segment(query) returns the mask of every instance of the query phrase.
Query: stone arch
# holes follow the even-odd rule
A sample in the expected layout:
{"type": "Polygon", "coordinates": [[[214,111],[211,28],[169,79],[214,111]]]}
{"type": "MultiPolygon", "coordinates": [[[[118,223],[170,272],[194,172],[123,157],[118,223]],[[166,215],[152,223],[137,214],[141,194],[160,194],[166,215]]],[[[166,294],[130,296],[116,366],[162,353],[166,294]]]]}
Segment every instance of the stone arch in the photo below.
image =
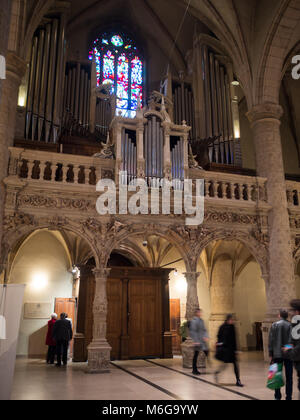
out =
{"type": "Polygon", "coordinates": [[[197,246],[196,252],[197,254],[197,262],[205,249],[212,241],[227,240],[233,240],[241,242],[249,251],[253,256],[256,261],[259,265],[261,269],[262,275],[266,283],[266,286],[268,286],[267,281],[269,271],[268,266],[268,251],[266,246],[258,241],[250,234],[246,232],[236,231],[227,231],[222,230],[218,231],[213,231],[205,236],[200,242],[197,246]]]}
{"type": "Polygon", "coordinates": [[[74,224],[62,223],[58,221],[35,221],[29,216],[19,215],[21,222],[21,224],[14,229],[9,229],[4,232],[0,265],[5,268],[10,253],[16,251],[26,239],[36,231],[46,229],[56,230],[62,233],[65,231],[69,231],[85,240],[89,245],[96,263],[96,267],[101,267],[101,256],[91,237],[85,234],[80,228],[74,224]]]}
{"type": "Polygon", "coordinates": [[[151,235],[160,237],[165,239],[171,243],[178,251],[181,255],[184,261],[187,272],[192,271],[192,267],[190,261],[190,251],[187,244],[185,244],[181,237],[175,232],[171,229],[167,227],[155,225],[135,225],[137,226],[126,227],[120,230],[114,238],[114,240],[110,247],[106,251],[107,255],[106,266],[108,261],[109,256],[118,245],[119,244],[127,240],[136,236],[140,236],[144,235],[151,236],[151,235]]]}
{"type": "Polygon", "coordinates": [[[285,0],[281,5],[272,23],[264,46],[264,50],[257,74],[257,81],[255,96],[255,104],[266,103],[279,103],[279,94],[283,68],[287,55],[286,51],[290,51],[290,45],[294,32],[299,24],[300,18],[300,0],[291,1],[289,0],[285,0]]]}

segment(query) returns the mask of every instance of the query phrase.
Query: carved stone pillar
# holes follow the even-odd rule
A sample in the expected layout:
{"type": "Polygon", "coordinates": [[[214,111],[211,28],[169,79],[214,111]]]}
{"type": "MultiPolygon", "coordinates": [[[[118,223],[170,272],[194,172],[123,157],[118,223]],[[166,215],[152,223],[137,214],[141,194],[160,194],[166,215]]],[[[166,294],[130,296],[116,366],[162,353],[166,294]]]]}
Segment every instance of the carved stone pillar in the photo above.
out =
{"type": "MultiPolygon", "coordinates": [[[[199,303],[197,285],[198,278],[201,273],[193,272],[191,273],[184,273],[187,281],[187,296],[186,313],[186,317],[187,321],[191,321],[195,315],[196,310],[200,308],[199,303]]],[[[193,364],[194,350],[194,345],[192,340],[190,337],[181,345],[183,360],[183,367],[186,368],[191,369],[193,364]]],[[[198,368],[205,368],[205,358],[204,354],[200,354],[198,360],[198,368]]]]}
{"type": "Polygon", "coordinates": [[[16,122],[17,107],[19,87],[26,70],[26,64],[21,58],[12,53],[8,53],[6,59],[6,78],[2,84],[2,90],[0,106],[0,255],[1,253],[1,245],[3,230],[3,215],[5,194],[5,190],[3,180],[7,175],[8,171],[9,153],[8,147],[13,147],[16,122]]]}
{"type": "Polygon", "coordinates": [[[275,320],[279,309],[284,308],[288,308],[290,300],[295,297],[295,289],[294,268],[288,207],[284,167],[282,153],[280,129],[280,120],[283,114],[282,106],[267,103],[256,106],[247,114],[252,126],[256,153],[256,162],[258,175],[267,178],[267,187],[268,201],[272,208],[268,220],[270,241],[269,250],[269,285],[267,288],[267,320],[275,320]]]}
{"type": "Polygon", "coordinates": [[[109,371],[111,348],[106,339],[107,325],[107,311],[108,307],[107,294],[107,280],[111,269],[94,269],[95,279],[95,298],[93,308],[94,321],[93,328],[93,339],[88,348],[88,373],[104,373],[109,371]]]}
{"type": "Polygon", "coordinates": [[[200,275],[200,273],[192,272],[194,273],[184,273],[185,276],[187,281],[187,295],[186,314],[186,318],[188,321],[192,320],[195,314],[195,311],[200,307],[199,304],[198,293],[197,284],[198,278],[200,275]]]}

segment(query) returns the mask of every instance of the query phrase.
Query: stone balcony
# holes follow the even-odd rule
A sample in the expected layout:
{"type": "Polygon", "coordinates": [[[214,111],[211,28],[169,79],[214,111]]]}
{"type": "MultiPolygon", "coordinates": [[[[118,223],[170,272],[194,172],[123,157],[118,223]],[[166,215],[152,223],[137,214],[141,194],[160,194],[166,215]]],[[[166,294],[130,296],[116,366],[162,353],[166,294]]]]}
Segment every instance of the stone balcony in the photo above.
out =
{"type": "MultiPolygon", "coordinates": [[[[96,211],[96,202],[99,195],[96,191],[96,183],[102,179],[115,179],[116,162],[114,160],[23,149],[12,147],[10,151],[10,159],[8,176],[5,180],[7,195],[5,210],[5,216],[10,217],[17,213],[42,217],[64,217],[80,219],[101,218],[96,211]]],[[[205,218],[204,227],[211,230],[216,229],[227,229],[251,232],[260,226],[260,234],[267,235],[268,231],[267,217],[270,207],[267,201],[266,179],[225,173],[207,172],[197,169],[189,169],[189,179],[205,179],[205,218]]],[[[126,218],[137,223],[154,223],[166,225],[185,225],[185,215],[179,216],[173,214],[169,216],[158,215],[149,217],[144,215],[134,216],[119,216],[122,220],[126,218]]],[[[294,212],[300,212],[300,208],[291,203],[294,212]]],[[[300,191],[300,185],[293,186],[293,190],[300,191]]]]}
{"type": "MultiPolygon", "coordinates": [[[[10,161],[8,175],[5,181],[9,193],[14,187],[22,191],[31,190],[43,195],[56,193],[62,196],[70,194],[74,197],[82,198],[93,195],[96,200],[96,185],[100,179],[115,179],[115,160],[56,153],[24,149],[12,147],[10,151],[10,161]]],[[[223,208],[230,208],[242,211],[249,210],[267,212],[270,208],[267,202],[266,179],[257,177],[253,177],[226,173],[208,172],[197,169],[190,169],[188,179],[205,179],[205,202],[208,207],[223,208]]],[[[288,190],[289,202],[292,208],[300,211],[299,202],[300,184],[288,182],[288,190]]],[[[9,201],[6,208],[10,208],[9,201]]]]}

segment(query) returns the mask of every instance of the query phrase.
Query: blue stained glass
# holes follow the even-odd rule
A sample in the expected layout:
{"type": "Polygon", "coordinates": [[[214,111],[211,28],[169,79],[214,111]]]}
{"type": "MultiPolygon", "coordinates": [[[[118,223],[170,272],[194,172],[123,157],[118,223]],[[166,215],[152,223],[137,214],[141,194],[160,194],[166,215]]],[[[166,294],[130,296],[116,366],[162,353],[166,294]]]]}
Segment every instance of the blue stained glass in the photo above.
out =
{"type": "Polygon", "coordinates": [[[132,61],[131,67],[131,72],[132,76],[131,77],[132,83],[137,83],[135,84],[141,85],[143,81],[143,68],[141,60],[137,57],[135,57],[132,61]]]}
{"type": "Polygon", "coordinates": [[[118,35],[116,35],[112,37],[111,40],[111,41],[113,45],[118,47],[123,46],[124,43],[123,39],[118,35]]]}
{"type": "Polygon", "coordinates": [[[89,60],[95,60],[96,65],[97,85],[99,86],[103,83],[110,84],[112,92],[116,94],[117,106],[117,116],[121,111],[123,116],[131,118],[135,116],[139,97],[142,104],[143,96],[143,63],[137,54],[137,49],[130,38],[126,37],[122,38],[119,34],[111,37],[105,33],[103,36],[95,40],[93,49],[89,54],[89,60]]]}

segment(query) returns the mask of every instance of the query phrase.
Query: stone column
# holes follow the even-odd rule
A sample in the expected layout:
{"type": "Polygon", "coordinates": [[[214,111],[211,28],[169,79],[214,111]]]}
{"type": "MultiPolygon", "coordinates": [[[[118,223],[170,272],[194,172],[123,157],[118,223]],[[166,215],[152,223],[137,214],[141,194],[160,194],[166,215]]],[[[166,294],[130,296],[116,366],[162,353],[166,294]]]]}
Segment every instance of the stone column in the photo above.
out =
{"type": "Polygon", "coordinates": [[[289,308],[289,303],[291,299],[295,297],[294,261],[292,255],[292,245],[286,187],[284,166],[283,161],[280,128],[280,120],[283,114],[282,106],[267,103],[256,106],[247,114],[252,126],[256,153],[256,162],[258,175],[267,178],[267,186],[268,202],[272,207],[268,220],[268,227],[270,239],[269,250],[269,269],[267,287],[267,312],[264,324],[264,346],[266,351],[268,333],[268,329],[272,322],[276,320],[278,312],[281,308],[289,308]]]}
{"type": "Polygon", "coordinates": [[[191,273],[184,273],[185,276],[187,281],[187,295],[186,314],[186,318],[188,321],[192,320],[195,314],[195,311],[200,307],[199,302],[198,295],[197,282],[199,277],[201,273],[193,272],[191,273]]]}
{"type": "Polygon", "coordinates": [[[6,61],[6,78],[2,84],[2,92],[0,106],[0,255],[1,253],[1,246],[3,230],[3,217],[5,194],[5,188],[2,180],[7,176],[8,171],[9,153],[8,147],[13,147],[16,122],[16,118],[18,97],[19,87],[26,70],[26,64],[21,58],[10,52],[7,54],[6,61]]]}
{"type": "Polygon", "coordinates": [[[268,224],[270,240],[269,251],[269,275],[267,291],[268,316],[274,319],[281,308],[288,308],[290,300],[295,297],[294,263],[292,253],[292,246],[289,217],[287,197],[285,175],[282,152],[280,129],[280,120],[283,114],[281,106],[273,104],[263,104],[255,107],[247,114],[252,126],[256,153],[256,162],[258,175],[267,178],[267,186],[268,202],[272,207],[268,220],[268,224]]]}
{"type": "MultiPolygon", "coordinates": [[[[186,313],[186,317],[187,321],[191,321],[195,315],[195,311],[200,308],[199,303],[197,285],[198,278],[200,275],[200,273],[194,272],[184,273],[187,281],[187,294],[186,313]]],[[[189,337],[186,342],[181,345],[182,350],[183,362],[183,367],[186,368],[191,369],[193,360],[194,352],[194,345],[192,339],[189,337]]],[[[206,368],[204,354],[199,356],[198,361],[198,368],[206,368]]]]}
{"type": "Polygon", "coordinates": [[[107,325],[107,309],[108,305],[107,298],[107,280],[111,269],[97,269],[93,270],[95,277],[95,298],[93,308],[94,321],[93,328],[93,339],[88,348],[88,373],[104,373],[109,372],[111,348],[106,339],[107,325]]]}

